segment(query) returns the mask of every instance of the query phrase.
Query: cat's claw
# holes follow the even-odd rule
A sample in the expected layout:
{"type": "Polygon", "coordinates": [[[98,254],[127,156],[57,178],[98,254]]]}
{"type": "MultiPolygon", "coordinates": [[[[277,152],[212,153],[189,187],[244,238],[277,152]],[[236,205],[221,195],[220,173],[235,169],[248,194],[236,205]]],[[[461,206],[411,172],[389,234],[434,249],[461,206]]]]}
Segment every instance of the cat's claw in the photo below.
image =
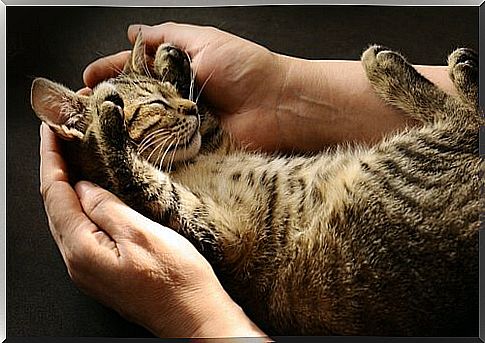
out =
{"type": "Polygon", "coordinates": [[[154,69],[159,78],[174,85],[184,98],[189,95],[189,90],[191,83],[191,76],[190,57],[186,52],[175,46],[169,43],[166,43],[159,46],[157,50],[154,62],[154,69]]]}
{"type": "Polygon", "coordinates": [[[124,108],[124,102],[122,98],[117,94],[111,94],[107,96],[104,101],[109,101],[121,108],[124,108]]]}
{"type": "Polygon", "coordinates": [[[128,135],[127,130],[124,119],[124,115],[122,107],[110,100],[106,100],[100,105],[98,109],[99,113],[99,117],[100,131],[105,141],[110,143],[116,145],[116,147],[121,149],[125,147],[126,138],[128,135]]]}

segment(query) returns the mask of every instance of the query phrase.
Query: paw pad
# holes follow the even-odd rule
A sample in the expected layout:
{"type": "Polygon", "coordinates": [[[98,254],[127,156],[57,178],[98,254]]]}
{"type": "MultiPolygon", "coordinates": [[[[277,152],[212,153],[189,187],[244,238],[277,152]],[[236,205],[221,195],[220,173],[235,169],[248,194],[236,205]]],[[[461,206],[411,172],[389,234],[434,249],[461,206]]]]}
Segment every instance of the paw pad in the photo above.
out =
{"type": "Polygon", "coordinates": [[[105,101],[109,101],[122,108],[124,108],[124,103],[122,97],[117,94],[110,94],[103,100],[105,101]]]}
{"type": "Polygon", "coordinates": [[[395,52],[384,46],[374,45],[369,48],[364,52],[362,56],[362,60],[368,72],[369,71],[374,71],[378,72],[379,70],[383,71],[389,69],[393,70],[402,65],[406,63],[405,59],[399,54],[395,52]]]}
{"type": "Polygon", "coordinates": [[[448,63],[451,68],[459,65],[473,68],[478,69],[478,54],[471,49],[465,48],[461,48],[456,50],[449,56],[448,63]]]}

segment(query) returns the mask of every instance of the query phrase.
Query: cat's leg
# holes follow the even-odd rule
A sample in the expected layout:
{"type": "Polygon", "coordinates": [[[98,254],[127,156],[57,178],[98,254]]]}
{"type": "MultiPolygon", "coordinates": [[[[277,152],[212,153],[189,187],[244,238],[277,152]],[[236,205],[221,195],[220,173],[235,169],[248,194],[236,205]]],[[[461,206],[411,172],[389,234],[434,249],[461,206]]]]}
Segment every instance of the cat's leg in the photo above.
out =
{"type": "Polygon", "coordinates": [[[461,97],[467,104],[470,104],[474,107],[478,107],[478,80],[479,76],[478,63],[479,65],[478,55],[475,51],[465,48],[455,50],[448,58],[449,75],[461,97]]]}
{"type": "Polygon", "coordinates": [[[190,98],[192,76],[191,72],[190,59],[187,53],[180,49],[168,43],[166,43],[159,46],[156,53],[154,63],[154,71],[161,80],[173,84],[184,98],[190,98]]]}
{"type": "Polygon", "coordinates": [[[218,118],[212,115],[204,103],[198,99],[199,92],[192,73],[189,56],[186,52],[168,43],[159,46],[157,50],[154,62],[154,68],[155,72],[160,79],[169,82],[174,85],[182,97],[186,98],[193,101],[197,101],[197,106],[201,124],[200,131],[203,137],[205,146],[210,145],[213,147],[219,144],[221,133],[219,126],[219,122],[218,118]]]}
{"type": "Polygon", "coordinates": [[[397,107],[402,110],[410,116],[422,122],[431,122],[435,119],[445,116],[447,104],[451,97],[450,97],[422,75],[398,53],[381,46],[372,46],[362,54],[362,60],[366,73],[371,84],[378,95],[387,103],[397,107]]]}
{"type": "Polygon", "coordinates": [[[170,227],[188,239],[215,266],[222,257],[220,239],[220,231],[210,218],[208,209],[204,201],[182,186],[172,181],[168,174],[161,172],[137,155],[136,150],[131,143],[123,120],[122,109],[114,100],[116,96],[110,95],[98,108],[98,116],[94,119],[99,121],[98,129],[95,133],[99,148],[110,178],[111,190],[130,206],[144,215],[157,222],[170,227]]]}

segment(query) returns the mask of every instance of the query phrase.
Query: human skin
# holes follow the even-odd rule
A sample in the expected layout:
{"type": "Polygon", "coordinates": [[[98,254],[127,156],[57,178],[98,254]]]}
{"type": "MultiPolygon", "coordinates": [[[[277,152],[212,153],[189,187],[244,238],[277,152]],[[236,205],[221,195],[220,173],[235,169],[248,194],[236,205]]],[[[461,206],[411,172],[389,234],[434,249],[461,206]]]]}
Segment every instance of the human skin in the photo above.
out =
{"type": "MultiPolygon", "coordinates": [[[[265,334],[258,329],[224,291],[206,260],[182,237],[173,231],[147,219],[125,205],[112,194],[87,182],[81,182],[72,187],[68,182],[68,171],[59,149],[59,142],[49,129],[43,125],[41,144],[41,189],[51,230],[73,280],[84,291],[129,319],[142,325],[157,335],[167,337],[260,337],[266,341],[265,334]]],[[[238,140],[251,148],[265,150],[300,151],[319,150],[326,146],[348,142],[368,144],[395,130],[416,124],[406,119],[403,113],[382,103],[374,94],[359,61],[309,61],[276,54],[261,46],[213,28],[168,23],[152,27],[140,25],[131,26],[127,32],[131,42],[141,29],[149,53],[153,53],[159,43],[170,42],[185,48],[191,57],[199,86],[206,82],[203,92],[204,101],[211,105],[213,112],[219,115],[225,128],[238,140]]],[[[91,88],[104,79],[118,75],[129,55],[129,50],[98,60],[86,68],[84,75],[85,84],[91,88]]],[[[447,92],[454,92],[444,67],[420,66],[419,70],[447,92]]]]}
{"type": "MultiPolygon", "coordinates": [[[[368,81],[360,61],[333,61],[327,60],[311,61],[278,54],[252,42],[214,28],[172,23],[165,23],[157,26],[131,25],[128,30],[128,37],[132,44],[141,29],[148,53],[153,53],[158,45],[168,42],[185,48],[191,57],[193,67],[196,72],[196,80],[199,85],[206,83],[203,89],[203,98],[212,108],[213,113],[221,117],[223,125],[237,140],[252,148],[268,151],[299,151],[320,150],[326,146],[351,142],[369,144],[379,140],[385,135],[416,123],[410,120],[399,110],[385,104],[375,95],[368,81]]],[[[129,50],[94,61],[84,72],[84,83],[91,88],[101,81],[117,75],[129,57],[129,50]]],[[[454,90],[445,66],[415,66],[418,70],[445,91],[453,94],[454,90]]]]}
{"type": "Polygon", "coordinates": [[[117,311],[124,317],[145,327],[156,335],[162,337],[262,337],[261,342],[267,341],[264,335],[232,300],[219,283],[210,265],[187,240],[169,228],[160,225],[141,215],[123,203],[115,196],[102,188],[85,181],[78,182],[74,188],[69,184],[67,166],[61,155],[60,142],[53,132],[43,123],[41,127],[40,170],[41,190],[51,232],[58,246],[70,276],[76,285],[88,294],[117,311]]]}

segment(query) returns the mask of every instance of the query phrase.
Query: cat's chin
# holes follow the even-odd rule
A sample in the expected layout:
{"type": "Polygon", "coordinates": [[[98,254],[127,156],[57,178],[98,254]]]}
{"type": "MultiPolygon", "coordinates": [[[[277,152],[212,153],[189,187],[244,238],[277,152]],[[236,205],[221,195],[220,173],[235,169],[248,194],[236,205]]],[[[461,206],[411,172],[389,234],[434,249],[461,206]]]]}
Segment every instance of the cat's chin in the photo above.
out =
{"type": "Polygon", "coordinates": [[[198,130],[189,140],[189,141],[177,149],[173,161],[175,162],[186,161],[191,159],[195,157],[199,153],[201,146],[201,135],[198,130]]]}

